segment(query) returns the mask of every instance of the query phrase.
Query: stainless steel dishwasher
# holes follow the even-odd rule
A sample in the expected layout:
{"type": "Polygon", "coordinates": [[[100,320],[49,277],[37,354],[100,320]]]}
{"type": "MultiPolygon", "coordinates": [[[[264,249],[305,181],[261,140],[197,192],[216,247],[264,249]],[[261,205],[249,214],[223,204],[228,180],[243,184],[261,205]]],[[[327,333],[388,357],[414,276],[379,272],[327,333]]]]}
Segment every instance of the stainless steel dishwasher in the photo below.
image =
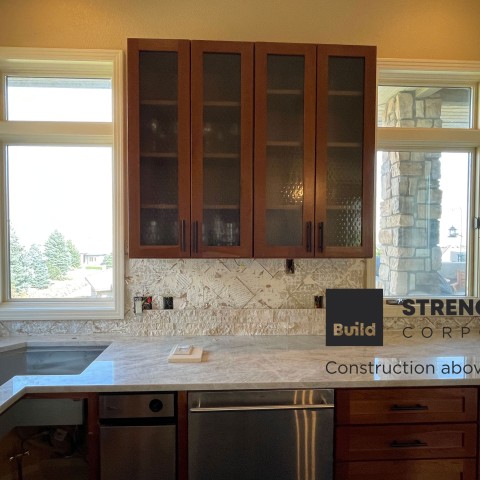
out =
{"type": "Polygon", "coordinates": [[[175,393],[129,393],[127,394],[103,394],[99,396],[100,442],[100,452],[101,480],[176,480],[176,432],[175,393]]]}
{"type": "Polygon", "coordinates": [[[333,433],[334,395],[331,389],[308,389],[304,390],[279,390],[199,392],[188,393],[188,462],[189,480],[331,480],[333,475],[333,433]]]}

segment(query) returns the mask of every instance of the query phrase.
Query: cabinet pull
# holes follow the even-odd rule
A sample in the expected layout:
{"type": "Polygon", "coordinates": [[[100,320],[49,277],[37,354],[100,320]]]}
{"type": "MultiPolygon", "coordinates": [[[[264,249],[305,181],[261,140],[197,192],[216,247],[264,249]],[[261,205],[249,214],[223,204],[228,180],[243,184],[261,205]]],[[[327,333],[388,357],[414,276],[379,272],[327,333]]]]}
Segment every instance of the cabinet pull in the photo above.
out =
{"type": "Polygon", "coordinates": [[[194,253],[198,253],[198,221],[194,221],[193,224],[193,251],[194,253]]]}
{"type": "Polygon", "coordinates": [[[319,252],[323,252],[324,242],[324,222],[319,222],[318,227],[318,248],[319,252]]]}
{"type": "Polygon", "coordinates": [[[395,404],[391,406],[390,410],[393,411],[424,411],[428,410],[428,406],[419,404],[411,405],[399,405],[395,404]]]}
{"type": "Polygon", "coordinates": [[[187,221],[183,220],[181,222],[181,251],[184,252],[186,251],[186,222],[187,221]]]}
{"type": "Polygon", "coordinates": [[[395,448],[410,448],[415,447],[413,448],[420,447],[425,447],[429,445],[427,443],[420,440],[416,440],[403,442],[399,442],[395,440],[390,443],[390,447],[395,448]]]}
{"type": "Polygon", "coordinates": [[[311,252],[312,250],[312,222],[308,221],[310,222],[306,222],[306,250],[307,252],[311,252]]]}

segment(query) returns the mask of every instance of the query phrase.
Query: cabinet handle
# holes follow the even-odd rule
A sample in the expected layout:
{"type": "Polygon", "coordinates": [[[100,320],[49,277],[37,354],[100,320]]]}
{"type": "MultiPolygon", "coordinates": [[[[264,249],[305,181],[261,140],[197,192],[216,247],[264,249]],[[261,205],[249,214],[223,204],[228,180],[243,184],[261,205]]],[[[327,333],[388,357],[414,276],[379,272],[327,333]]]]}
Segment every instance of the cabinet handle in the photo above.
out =
{"type": "Polygon", "coordinates": [[[395,440],[390,443],[390,447],[395,448],[410,448],[415,447],[413,448],[420,447],[425,447],[429,445],[427,443],[420,440],[416,440],[403,442],[399,442],[395,440]]]}
{"type": "Polygon", "coordinates": [[[395,404],[391,406],[390,410],[393,411],[424,411],[428,410],[428,406],[419,404],[411,405],[399,405],[395,404]]]}
{"type": "Polygon", "coordinates": [[[184,252],[186,251],[186,222],[187,221],[183,220],[181,222],[181,251],[184,252]]]}
{"type": "Polygon", "coordinates": [[[312,250],[312,222],[308,221],[310,222],[306,222],[306,250],[307,252],[311,252],[312,250]]]}
{"type": "Polygon", "coordinates": [[[193,224],[193,249],[194,253],[198,253],[198,221],[194,221],[193,224]]]}
{"type": "Polygon", "coordinates": [[[324,244],[324,222],[319,222],[318,227],[318,248],[319,252],[323,252],[324,244]]]}

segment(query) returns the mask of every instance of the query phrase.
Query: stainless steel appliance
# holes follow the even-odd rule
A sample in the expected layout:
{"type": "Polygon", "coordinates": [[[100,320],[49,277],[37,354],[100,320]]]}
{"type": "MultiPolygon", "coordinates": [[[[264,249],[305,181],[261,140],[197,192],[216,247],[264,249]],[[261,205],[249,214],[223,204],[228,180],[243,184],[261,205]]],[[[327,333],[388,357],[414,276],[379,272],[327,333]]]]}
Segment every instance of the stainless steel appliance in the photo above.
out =
{"type": "Polygon", "coordinates": [[[323,389],[283,390],[200,392],[188,393],[188,458],[189,480],[331,480],[333,475],[333,390],[323,389]]]}
{"type": "Polygon", "coordinates": [[[101,425],[100,430],[101,480],[176,480],[176,430],[175,393],[147,393],[135,394],[128,394],[100,394],[99,414],[101,425]]]}

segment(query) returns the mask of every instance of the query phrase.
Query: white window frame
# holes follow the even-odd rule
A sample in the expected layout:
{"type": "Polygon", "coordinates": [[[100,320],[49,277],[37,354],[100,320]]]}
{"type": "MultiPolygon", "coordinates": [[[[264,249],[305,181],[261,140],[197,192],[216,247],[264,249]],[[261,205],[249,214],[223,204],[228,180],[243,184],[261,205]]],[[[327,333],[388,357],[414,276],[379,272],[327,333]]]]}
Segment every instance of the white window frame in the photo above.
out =
{"type": "MultiPolygon", "coordinates": [[[[376,128],[377,151],[423,150],[428,151],[472,151],[472,189],[470,201],[471,216],[480,217],[479,203],[480,197],[480,109],[479,102],[480,78],[480,62],[389,59],[377,59],[377,77],[378,85],[438,86],[451,87],[472,87],[472,129],[434,128],[429,129],[380,127],[376,128]]],[[[469,240],[470,252],[468,264],[470,297],[480,297],[479,265],[480,259],[478,231],[470,227],[469,240]]],[[[375,288],[375,258],[367,260],[367,287],[375,288]]],[[[384,316],[403,317],[401,306],[384,305],[384,316]]]]}
{"type": "Polygon", "coordinates": [[[124,315],[124,231],[123,144],[123,51],[98,50],[51,49],[0,47],[0,167],[0,321],[40,320],[122,319],[124,315]],[[81,145],[108,146],[112,147],[113,263],[113,299],[9,299],[9,283],[7,207],[6,145],[81,145]],[[8,75],[79,78],[110,78],[112,82],[112,123],[79,122],[7,121],[5,99],[6,79],[8,75]]]}

